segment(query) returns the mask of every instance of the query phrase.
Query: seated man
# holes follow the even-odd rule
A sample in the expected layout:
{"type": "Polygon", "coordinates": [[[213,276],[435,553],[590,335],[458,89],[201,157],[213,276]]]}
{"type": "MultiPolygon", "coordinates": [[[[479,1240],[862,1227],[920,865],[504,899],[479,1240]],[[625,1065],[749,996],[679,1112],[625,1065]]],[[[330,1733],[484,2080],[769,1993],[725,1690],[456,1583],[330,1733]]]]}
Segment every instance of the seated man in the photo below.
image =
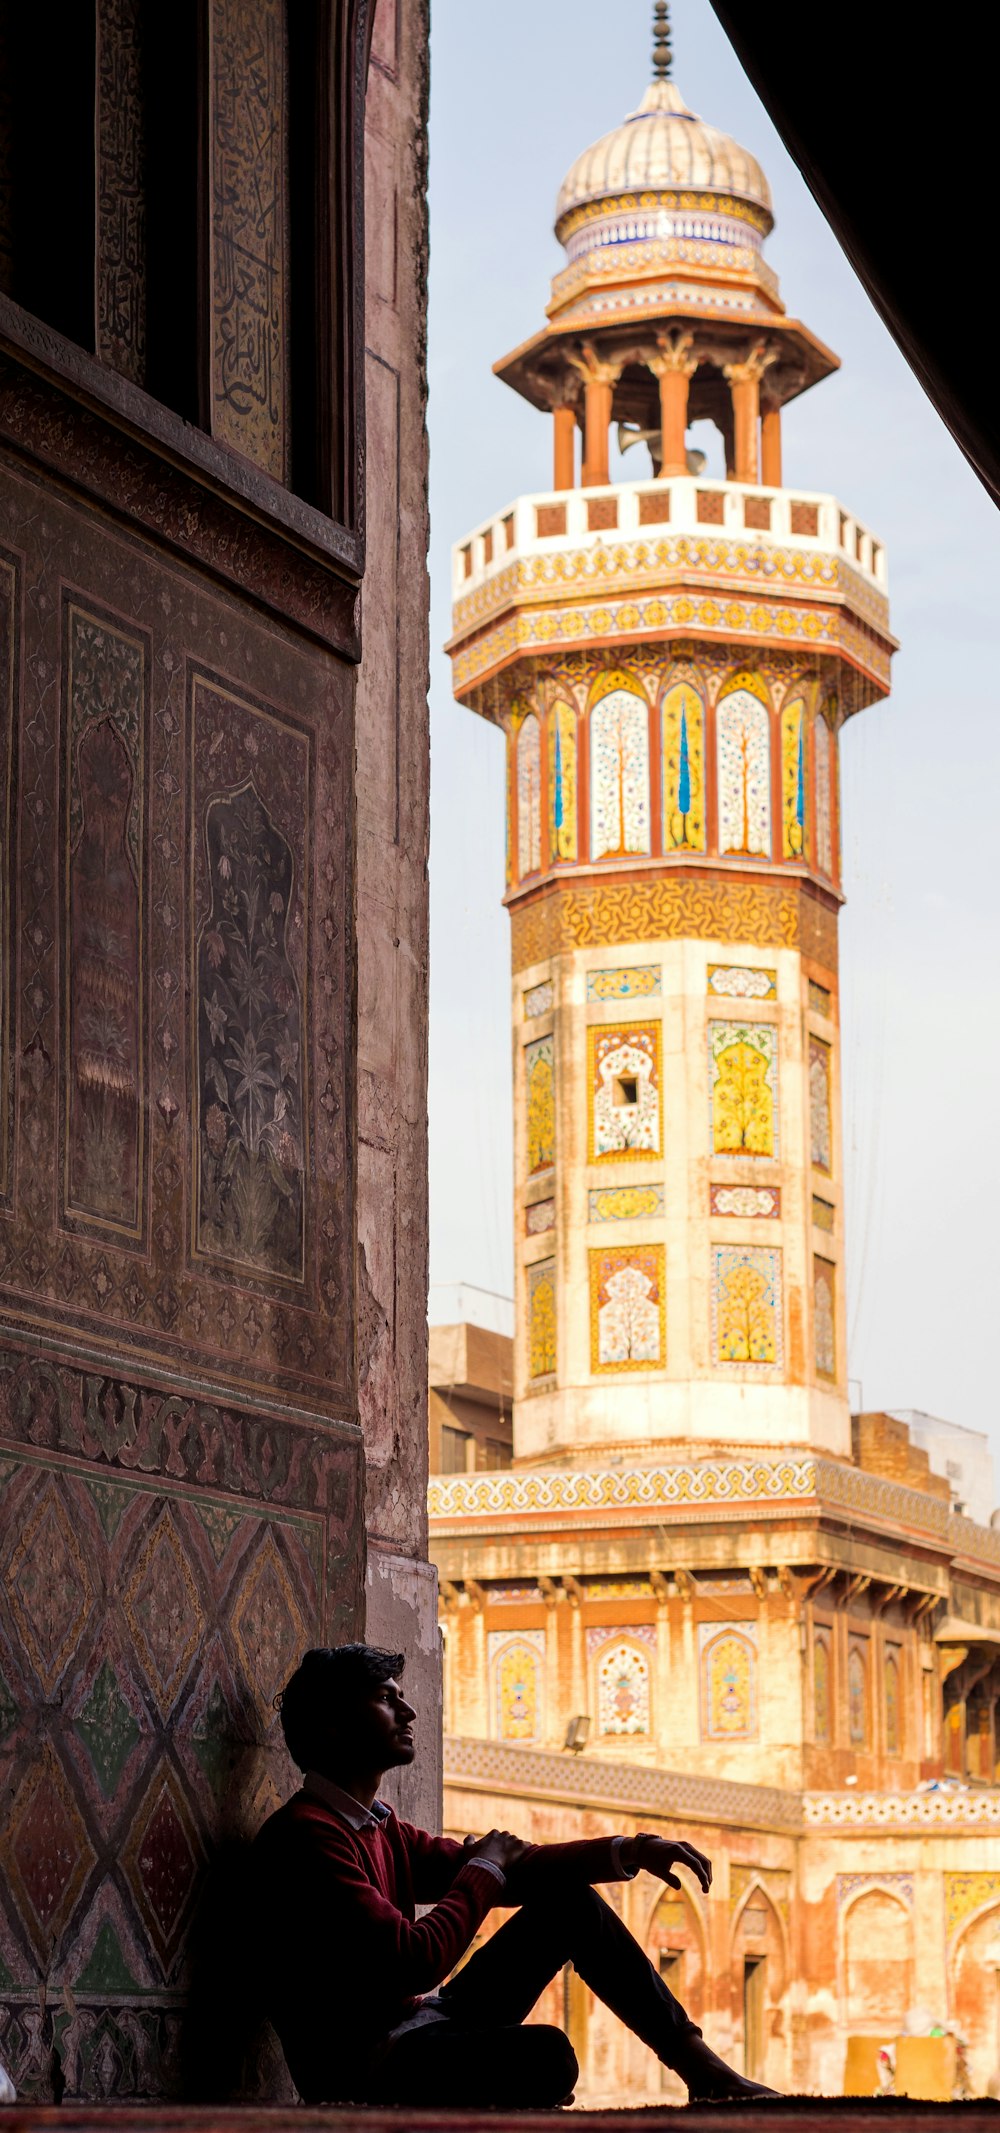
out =
{"type": "Polygon", "coordinates": [[[567,2036],[555,2027],[522,2024],[546,1985],[569,1960],[594,1993],[687,2084],[692,2097],[749,2097],[773,2094],[734,2072],[712,2052],[614,1911],[595,1892],[593,1883],[631,1879],[641,1866],[674,1889],[681,1886],[673,1869],[683,1865],[707,1891],[713,1874],[709,1860],[692,1846],[647,1834],[536,1846],[497,1830],[460,1845],[405,1824],[376,1795],[385,1771],[413,1762],[415,1713],[400,1688],[404,1657],[360,1644],[308,1651],[280,1700],[288,1752],[306,1775],[302,1789],[265,1823],[254,1845],[265,2006],[280,2037],[292,2077],[304,2102],[363,2102],[433,2107],[553,2107],[569,2098],[579,2069],[567,2036]],[[446,1985],[493,1906],[516,1907],[515,1913],[446,1985]],[[417,1923],[415,1906],[432,1905],[417,1923]]]}

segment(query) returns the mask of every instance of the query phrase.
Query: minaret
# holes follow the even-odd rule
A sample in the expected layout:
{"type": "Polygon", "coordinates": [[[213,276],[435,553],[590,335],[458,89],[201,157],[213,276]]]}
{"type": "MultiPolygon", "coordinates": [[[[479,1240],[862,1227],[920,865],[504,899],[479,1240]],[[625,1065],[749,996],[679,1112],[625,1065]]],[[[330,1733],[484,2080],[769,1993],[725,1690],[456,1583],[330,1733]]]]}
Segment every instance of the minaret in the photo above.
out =
{"type": "Polygon", "coordinates": [[[753,156],[690,112],[672,78],[666,0],[656,0],[652,81],[635,113],[576,160],[559,193],[555,226],[567,260],[553,282],[545,327],[496,365],[498,375],[553,420],[553,489],[510,502],[455,548],[452,653],[456,697],[505,731],[507,748],[507,897],[512,924],[517,1324],[514,1429],[517,1462],[574,1463],[806,1446],[848,1456],[837,922],[841,902],[838,743],[844,721],[887,693],[891,652],[883,549],[832,495],[782,486],[780,430],[783,405],[833,372],[838,359],[785,310],[762,244],[773,226],[768,182],[753,156]],[[687,430],[707,417],[722,435],[727,478],[708,479],[687,430]],[[610,427],[640,472],[627,482],[609,480],[610,427]]]}

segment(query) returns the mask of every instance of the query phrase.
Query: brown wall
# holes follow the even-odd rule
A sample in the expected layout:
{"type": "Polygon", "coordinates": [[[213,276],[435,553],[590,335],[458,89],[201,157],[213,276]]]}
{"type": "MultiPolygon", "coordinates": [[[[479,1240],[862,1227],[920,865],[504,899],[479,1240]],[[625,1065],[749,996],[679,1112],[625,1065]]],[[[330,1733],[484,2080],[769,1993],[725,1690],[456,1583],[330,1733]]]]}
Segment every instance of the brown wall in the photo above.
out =
{"type": "Polygon", "coordinates": [[[408,1655],[407,1685],[419,1708],[422,1752],[413,1770],[395,1782],[405,1811],[436,1826],[440,1812],[440,1645],[436,1614],[436,1575],[426,1561],[427,1160],[426,1129],[429,789],[425,323],[427,258],[426,181],[427,20],[424,6],[377,0],[366,127],[367,300],[366,305],[366,394],[369,439],[368,558],[363,597],[363,652],[357,696],[358,1156],[359,1398],[368,1467],[368,1636],[408,1655]]]}
{"type": "MultiPolygon", "coordinates": [[[[0,320],[0,1428],[0,1809],[9,1835],[0,1898],[0,2052],[24,2095],[161,2096],[285,2082],[260,2042],[236,2035],[219,1993],[237,1955],[231,1904],[249,1835],[292,1785],[273,1700],[305,1645],[363,1633],[367,1438],[373,1624],[421,1648],[433,1711],[437,1638],[424,1552],[423,1398],[426,735],[421,184],[425,23],[411,13],[398,64],[389,0],[380,0],[372,98],[374,174],[400,198],[399,283],[379,342],[387,217],[377,210],[368,285],[373,327],[369,377],[370,642],[359,633],[364,446],[350,287],[364,287],[359,214],[366,21],[360,0],[331,4],[330,100],[339,189],[329,231],[315,233],[316,335],[298,333],[287,295],[302,233],[280,219],[254,254],[255,100],[282,99],[278,0],[215,1],[204,107],[209,185],[195,204],[207,235],[192,420],[146,392],[184,308],[157,312],[153,246],[156,94],[128,54],[141,13],[124,0],[100,0],[97,273],[77,276],[83,312],[57,321],[40,284],[34,313],[24,302],[23,128],[3,169],[0,320]],[[327,368],[311,428],[296,365],[315,344],[327,368]],[[316,436],[318,488],[300,480],[302,438],[316,436]],[[150,223],[115,213],[119,179],[150,223]],[[245,43],[259,28],[268,49],[263,73],[245,43]],[[108,320],[149,335],[123,349],[108,320]],[[212,1993],[212,2028],[198,2030],[203,1984],[212,1993]],[[118,270],[137,261],[140,289],[125,290],[118,270]]],[[[26,88],[0,49],[0,129],[26,88]]],[[[177,227],[187,229],[183,135],[175,137],[177,227]]],[[[87,84],[59,79],[69,118],[87,84]]]]}

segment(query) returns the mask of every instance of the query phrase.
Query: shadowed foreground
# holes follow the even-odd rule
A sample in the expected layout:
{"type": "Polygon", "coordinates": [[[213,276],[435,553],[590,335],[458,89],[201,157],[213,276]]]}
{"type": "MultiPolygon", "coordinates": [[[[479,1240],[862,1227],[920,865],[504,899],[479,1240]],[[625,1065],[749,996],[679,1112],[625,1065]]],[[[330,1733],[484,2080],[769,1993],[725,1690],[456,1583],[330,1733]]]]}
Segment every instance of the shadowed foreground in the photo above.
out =
{"type": "Polygon", "coordinates": [[[794,2126],[796,2133],[808,2133],[831,2125],[840,2133],[871,2133],[890,2124],[904,2133],[940,2133],[951,2121],[964,2133],[1000,2133],[1000,2102],[982,2099],[964,2103],[926,2103],[904,2098],[784,2098],[766,2104],[706,2103],[682,2107],[611,2111],[493,2113],[480,2111],[444,2112],[407,2110],[247,2108],[228,2109],[148,2106],[82,2107],[14,2106],[4,2113],[4,2133],[130,2133],[141,2123],[160,2133],[273,2133],[393,2133],[427,2133],[442,2125],[460,2133],[491,2133],[509,2119],[520,2133],[552,2133],[553,2126],[564,2123],[570,2133],[627,2133],[632,2126],[651,2133],[683,2121],[695,2133],[765,2133],[768,2125],[794,2126]]]}

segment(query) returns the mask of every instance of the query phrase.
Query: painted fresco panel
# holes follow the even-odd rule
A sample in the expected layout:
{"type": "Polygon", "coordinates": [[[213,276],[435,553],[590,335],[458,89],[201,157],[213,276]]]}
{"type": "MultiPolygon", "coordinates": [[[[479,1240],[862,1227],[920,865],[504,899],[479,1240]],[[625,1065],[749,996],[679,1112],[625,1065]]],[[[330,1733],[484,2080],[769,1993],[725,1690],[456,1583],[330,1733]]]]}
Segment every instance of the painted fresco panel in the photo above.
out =
{"type": "Polygon", "coordinates": [[[553,708],[549,723],[550,849],[555,862],[574,862],[578,856],[577,807],[577,714],[570,704],[559,702],[553,708]]]}
{"type": "Polygon", "coordinates": [[[711,1300],[712,1356],[715,1366],[779,1367],[783,1360],[782,1252],[756,1247],[725,1246],[712,1249],[711,1300]]]}
{"type": "Polygon", "coordinates": [[[530,712],[519,726],[516,741],[518,848],[518,878],[523,879],[541,868],[541,736],[538,718],[530,712]]]}
{"type": "Polygon", "coordinates": [[[192,1081],[197,1092],[199,1135],[195,1157],[193,1248],[196,1257],[223,1268],[302,1285],[306,1272],[308,977],[309,907],[312,752],[309,737],[295,721],[241,700],[201,674],[192,682],[191,765],[195,845],[192,853],[194,932],[192,975],[192,1081]]]}
{"type": "Polygon", "coordinates": [[[548,1036],[525,1046],[525,1070],[528,1176],[534,1176],[552,1167],[555,1159],[555,1094],[553,1037],[548,1036]]]}
{"type": "Polygon", "coordinates": [[[648,708],[645,697],[628,684],[609,688],[592,707],[590,719],[591,858],[647,853],[650,849],[650,802],[648,708]]]}
{"type": "Polygon", "coordinates": [[[556,1261],[550,1258],[530,1265],[526,1271],[528,1310],[528,1376],[533,1380],[552,1377],[557,1369],[556,1261]]]}
{"type": "Polygon", "coordinates": [[[512,1637],[505,1631],[490,1631],[488,1637],[487,1658],[492,1680],[493,1729],[495,1738],[508,1741],[531,1742],[539,1739],[543,1733],[545,1631],[528,1629],[512,1637]]]}
{"type": "Polygon", "coordinates": [[[659,1023],[644,1024],[594,1025],[588,1031],[590,1087],[590,1134],[589,1157],[591,1161],[637,1159],[660,1153],[662,1145],[661,1035],[659,1023]]]}
{"type": "Polygon", "coordinates": [[[774,1025],[762,1022],[711,1021],[708,1026],[711,1145],[715,1156],[776,1158],[779,1153],[778,1061],[778,1032],[774,1025]]]}
{"type": "Polygon", "coordinates": [[[666,692],[661,707],[663,761],[663,813],[665,850],[706,850],[704,762],[704,710],[701,695],[687,683],[677,683],[666,692]]]}
{"type": "Polygon", "coordinates": [[[836,1270],[834,1264],[819,1255],[814,1255],[813,1301],[814,1349],[816,1371],[821,1376],[834,1380],[837,1374],[836,1349],[836,1270]]]}
{"type": "Polygon", "coordinates": [[[595,1665],[598,1734],[603,1737],[631,1737],[648,1735],[651,1731],[650,1710],[650,1661],[636,1632],[628,1630],[608,1641],[606,1632],[598,1633],[602,1640],[596,1647],[595,1665]]]}
{"type": "Polygon", "coordinates": [[[722,854],[771,858],[770,719],[769,709],[755,688],[736,686],[723,695],[716,709],[719,849],[722,854]]]}
{"type": "Polygon", "coordinates": [[[63,772],[65,849],[62,1193],[65,1217],[139,1241],[145,1225],[148,1092],[146,1046],[148,983],[147,903],[148,725],[149,641],[108,614],[86,610],[67,595],[64,609],[63,712],[63,772]]]}
{"type": "Polygon", "coordinates": [[[811,1162],[816,1167],[830,1173],[832,1167],[831,1047],[821,1039],[811,1036],[809,1040],[809,1105],[811,1162]]]}
{"type": "Polygon", "coordinates": [[[747,1622],[721,1623],[702,1622],[698,1626],[700,1681],[701,1737],[707,1740],[752,1740],[757,1738],[758,1726],[757,1699],[757,1650],[755,1625],[747,1622]]]}
{"type": "Polygon", "coordinates": [[[803,698],[797,695],[783,706],[780,719],[781,759],[782,855],[787,860],[801,860],[807,856],[807,729],[806,708],[803,698]]]}
{"type": "Polygon", "coordinates": [[[591,1368],[596,1373],[661,1369],[666,1361],[665,1251],[660,1244],[600,1248],[589,1252],[590,1284],[591,1368]]]}

